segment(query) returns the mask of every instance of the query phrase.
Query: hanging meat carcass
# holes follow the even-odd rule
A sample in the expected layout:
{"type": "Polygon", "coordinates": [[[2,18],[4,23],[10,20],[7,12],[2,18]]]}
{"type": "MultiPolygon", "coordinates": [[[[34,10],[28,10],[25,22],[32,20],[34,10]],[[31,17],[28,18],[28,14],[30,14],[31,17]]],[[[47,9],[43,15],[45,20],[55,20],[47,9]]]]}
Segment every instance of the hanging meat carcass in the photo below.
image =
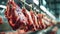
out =
{"type": "Polygon", "coordinates": [[[22,29],[23,26],[21,25],[26,25],[26,21],[27,21],[25,17],[21,11],[21,10],[14,1],[15,0],[9,0],[8,5],[7,3],[7,8],[5,14],[6,18],[7,18],[10,25],[13,29],[14,30],[18,29],[20,26],[22,29]]]}
{"type": "Polygon", "coordinates": [[[9,1],[7,5],[7,9],[6,9],[5,15],[8,20],[8,21],[11,27],[13,28],[13,30],[15,30],[19,28],[21,29],[25,29],[27,31],[32,29],[32,30],[38,30],[36,29],[36,25],[39,29],[43,29],[44,28],[44,24],[42,22],[43,15],[42,14],[37,14],[37,18],[36,15],[35,16],[33,12],[28,12],[24,7],[22,10],[17,5],[13,0],[9,1]],[[38,19],[37,19],[38,18],[38,19]]]}
{"type": "Polygon", "coordinates": [[[35,24],[34,23],[32,19],[32,17],[30,13],[31,12],[29,12],[24,8],[23,7],[22,11],[27,19],[27,24],[28,30],[33,30],[31,31],[36,30],[35,24]]]}
{"type": "Polygon", "coordinates": [[[39,27],[40,29],[44,29],[44,25],[42,21],[43,15],[44,14],[37,14],[38,24],[39,22],[39,27]]]}
{"type": "Polygon", "coordinates": [[[30,13],[34,23],[37,29],[38,27],[39,29],[39,23],[38,25],[36,13],[31,10],[30,13]]]}

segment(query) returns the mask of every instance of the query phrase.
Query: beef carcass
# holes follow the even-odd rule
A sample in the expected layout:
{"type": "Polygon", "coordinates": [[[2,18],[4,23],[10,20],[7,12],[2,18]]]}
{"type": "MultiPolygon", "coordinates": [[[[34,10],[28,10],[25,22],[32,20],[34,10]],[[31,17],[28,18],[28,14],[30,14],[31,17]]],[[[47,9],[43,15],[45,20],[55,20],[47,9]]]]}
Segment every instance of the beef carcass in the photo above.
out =
{"type": "Polygon", "coordinates": [[[16,6],[18,5],[13,1],[9,1],[7,5],[7,8],[5,14],[6,18],[7,18],[10,25],[13,29],[14,30],[18,29],[18,28],[22,29],[26,29],[27,31],[33,29],[31,30],[36,30],[36,25],[38,28],[38,25],[42,30],[44,28],[44,24],[42,23],[42,19],[43,15],[41,14],[37,14],[37,18],[36,15],[35,16],[33,12],[28,12],[24,7],[22,10],[18,7],[20,6],[16,6]],[[38,21],[37,19],[38,17],[38,21]],[[41,26],[42,27],[40,27],[40,26],[41,26]]]}
{"type": "Polygon", "coordinates": [[[40,29],[44,29],[44,25],[42,21],[43,15],[44,14],[37,14],[38,24],[39,22],[39,27],[40,29]]]}
{"type": "Polygon", "coordinates": [[[30,13],[31,12],[29,12],[24,8],[23,7],[22,11],[27,19],[27,26],[30,31],[32,28],[32,32],[34,30],[36,30],[36,28],[34,23],[32,19],[32,17],[30,13]]]}
{"type": "Polygon", "coordinates": [[[10,0],[7,5],[7,8],[5,14],[6,18],[7,18],[10,25],[13,29],[14,30],[15,30],[21,27],[22,28],[23,28],[23,24],[24,25],[26,25],[26,21],[27,21],[25,17],[21,11],[21,10],[13,0],[10,0]],[[22,26],[21,26],[21,25],[22,25],[22,26]]]}
{"type": "Polygon", "coordinates": [[[39,29],[39,25],[37,21],[37,16],[34,14],[36,13],[31,10],[30,13],[33,21],[37,29],[38,27],[39,29]]]}

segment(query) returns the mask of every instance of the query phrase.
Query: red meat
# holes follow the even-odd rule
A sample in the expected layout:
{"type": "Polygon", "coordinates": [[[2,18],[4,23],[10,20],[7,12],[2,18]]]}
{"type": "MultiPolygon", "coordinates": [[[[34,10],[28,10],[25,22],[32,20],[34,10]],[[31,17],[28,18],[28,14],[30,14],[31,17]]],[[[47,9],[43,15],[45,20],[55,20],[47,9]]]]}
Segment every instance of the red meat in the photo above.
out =
{"type": "Polygon", "coordinates": [[[42,22],[43,15],[41,14],[37,14],[38,24],[39,22],[39,27],[40,29],[44,29],[44,26],[42,22]]]}
{"type": "Polygon", "coordinates": [[[3,24],[3,21],[1,16],[0,19],[0,24],[3,24]]]}
{"type": "Polygon", "coordinates": [[[36,27],[39,28],[39,26],[37,20],[37,16],[34,14],[36,13],[31,10],[30,13],[33,21],[36,27]]]}
{"type": "Polygon", "coordinates": [[[7,8],[5,14],[6,18],[7,18],[10,25],[13,29],[14,30],[19,29],[17,28],[22,28],[24,24],[25,25],[26,25],[26,21],[27,21],[24,15],[21,10],[14,1],[9,1],[7,5],[7,8]],[[21,25],[22,25],[22,26],[21,27],[21,25]]]}

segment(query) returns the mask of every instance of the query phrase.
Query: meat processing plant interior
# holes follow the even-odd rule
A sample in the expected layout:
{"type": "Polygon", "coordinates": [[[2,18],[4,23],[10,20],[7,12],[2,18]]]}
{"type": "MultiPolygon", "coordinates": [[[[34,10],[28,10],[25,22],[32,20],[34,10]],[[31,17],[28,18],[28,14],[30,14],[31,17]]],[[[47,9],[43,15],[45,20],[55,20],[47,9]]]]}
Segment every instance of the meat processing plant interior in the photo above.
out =
{"type": "Polygon", "coordinates": [[[0,0],[0,34],[60,34],[60,0],[0,0]]]}

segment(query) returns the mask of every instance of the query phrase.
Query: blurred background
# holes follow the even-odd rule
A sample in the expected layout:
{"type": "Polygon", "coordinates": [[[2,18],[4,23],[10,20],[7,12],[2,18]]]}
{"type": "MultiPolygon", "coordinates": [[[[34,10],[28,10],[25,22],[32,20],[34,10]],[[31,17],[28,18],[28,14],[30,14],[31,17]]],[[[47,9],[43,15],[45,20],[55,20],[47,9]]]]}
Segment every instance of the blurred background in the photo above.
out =
{"type": "MultiPolygon", "coordinates": [[[[55,27],[59,28],[58,29],[56,34],[60,34],[60,7],[60,0],[25,0],[25,1],[24,3],[24,0],[14,0],[17,5],[20,6],[21,9],[25,3],[25,9],[26,8],[29,12],[32,7],[32,10],[37,11],[35,12],[43,13],[47,14],[48,18],[52,18],[51,19],[56,21],[58,23],[59,23],[59,24],[54,25],[56,26],[52,26],[48,28],[45,30],[37,31],[30,34],[40,34],[41,31],[41,34],[47,34],[51,33],[49,32],[53,30],[52,29],[55,27]],[[30,6],[31,5],[33,6],[30,6]],[[44,32],[45,33],[43,33],[43,32],[44,32]]],[[[3,31],[11,31],[12,30],[13,31],[8,22],[4,14],[6,8],[7,2],[9,0],[0,0],[0,15],[3,19],[3,22],[5,23],[1,24],[0,25],[0,32],[3,31]]]]}

